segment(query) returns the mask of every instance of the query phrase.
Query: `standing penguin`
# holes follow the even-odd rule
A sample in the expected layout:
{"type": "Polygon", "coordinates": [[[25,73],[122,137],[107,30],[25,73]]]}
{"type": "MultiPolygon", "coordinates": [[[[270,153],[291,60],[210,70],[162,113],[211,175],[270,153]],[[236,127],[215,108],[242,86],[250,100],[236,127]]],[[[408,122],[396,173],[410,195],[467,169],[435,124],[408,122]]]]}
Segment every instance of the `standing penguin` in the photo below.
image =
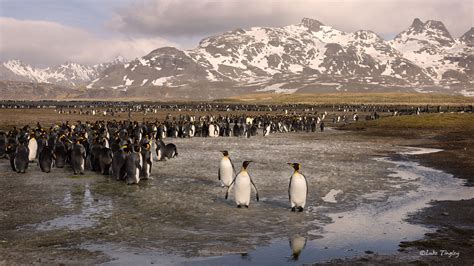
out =
{"type": "Polygon", "coordinates": [[[235,169],[233,164],[229,156],[228,151],[221,151],[223,155],[223,157],[220,162],[218,172],[218,178],[221,182],[222,186],[229,187],[232,182],[233,178],[235,175],[235,169]]]}
{"type": "Polygon", "coordinates": [[[243,204],[247,208],[249,207],[251,192],[251,184],[255,188],[256,194],[256,200],[259,201],[258,191],[255,185],[248,172],[247,173],[247,168],[251,161],[243,161],[242,168],[239,174],[237,175],[229,186],[226,192],[225,199],[229,198],[228,197],[228,193],[232,186],[235,185],[234,194],[235,201],[238,208],[241,208],[243,204]]]}
{"type": "Polygon", "coordinates": [[[55,167],[60,168],[64,168],[66,164],[66,162],[68,151],[66,146],[63,141],[59,141],[54,144],[53,153],[53,157],[55,161],[55,167]]]}
{"type": "Polygon", "coordinates": [[[126,146],[119,147],[121,148],[114,152],[112,160],[112,176],[117,180],[121,180],[125,179],[126,172],[126,168],[125,164],[128,157],[128,146],[124,145],[126,146]]]}
{"type": "Polygon", "coordinates": [[[127,184],[138,184],[140,180],[140,171],[142,167],[142,160],[140,151],[140,147],[139,146],[137,147],[133,147],[133,148],[132,152],[128,156],[125,163],[127,180],[127,184]]]}
{"type": "Polygon", "coordinates": [[[85,147],[78,141],[72,146],[71,153],[71,165],[75,175],[79,174],[77,173],[79,172],[82,176],[84,173],[85,166],[86,152],[85,147]]]}
{"type": "Polygon", "coordinates": [[[99,160],[101,172],[104,175],[109,175],[111,166],[112,164],[113,154],[111,149],[107,147],[104,146],[100,151],[99,156],[99,160]]]}
{"type": "Polygon", "coordinates": [[[144,144],[141,150],[141,154],[143,162],[142,165],[142,170],[140,175],[142,179],[147,179],[151,178],[151,171],[153,163],[151,151],[151,147],[150,143],[145,143],[147,144],[144,144]]]}
{"type": "Polygon", "coordinates": [[[39,165],[42,172],[44,172],[49,173],[51,170],[53,162],[53,151],[49,145],[47,145],[43,147],[39,155],[38,160],[39,165]]]}
{"type": "Polygon", "coordinates": [[[292,166],[294,170],[295,170],[290,179],[289,187],[288,191],[289,195],[289,200],[291,205],[291,209],[294,213],[297,209],[300,212],[302,212],[305,206],[308,192],[308,185],[305,176],[300,173],[300,163],[288,163],[288,165],[292,166]]]}
{"type": "Polygon", "coordinates": [[[25,173],[25,172],[28,167],[29,159],[28,157],[29,153],[29,149],[22,143],[21,143],[16,147],[16,151],[14,159],[14,166],[17,173],[25,173]]]}
{"type": "Polygon", "coordinates": [[[271,131],[271,124],[269,123],[264,126],[263,136],[266,136],[270,135],[271,131]]]}
{"type": "Polygon", "coordinates": [[[38,145],[37,141],[35,137],[35,133],[33,131],[30,135],[30,138],[28,144],[29,153],[28,158],[29,162],[33,162],[35,161],[37,157],[38,145]]]}

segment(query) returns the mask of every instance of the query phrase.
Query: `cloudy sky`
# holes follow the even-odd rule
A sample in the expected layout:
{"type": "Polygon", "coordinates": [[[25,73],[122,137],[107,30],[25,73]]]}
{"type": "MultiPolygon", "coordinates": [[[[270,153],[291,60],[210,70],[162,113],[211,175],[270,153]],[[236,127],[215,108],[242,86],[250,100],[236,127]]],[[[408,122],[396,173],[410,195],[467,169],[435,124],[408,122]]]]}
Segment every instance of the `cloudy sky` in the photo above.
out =
{"type": "Polygon", "coordinates": [[[279,0],[275,1],[271,0],[0,0],[0,61],[16,59],[38,66],[44,66],[62,63],[68,61],[90,64],[108,61],[119,55],[129,59],[144,55],[154,49],[165,46],[173,46],[183,49],[189,49],[195,47],[201,38],[229,30],[257,26],[282,26],[298,23],[304,17],[310,17],[341,30],[350,31],[361,29],[371,30],[388,39],[407,28],[415,17],[425,20],[431,19],[443,21],[453,36],[457,38],[474,25],[474,0],[279,0]]]}

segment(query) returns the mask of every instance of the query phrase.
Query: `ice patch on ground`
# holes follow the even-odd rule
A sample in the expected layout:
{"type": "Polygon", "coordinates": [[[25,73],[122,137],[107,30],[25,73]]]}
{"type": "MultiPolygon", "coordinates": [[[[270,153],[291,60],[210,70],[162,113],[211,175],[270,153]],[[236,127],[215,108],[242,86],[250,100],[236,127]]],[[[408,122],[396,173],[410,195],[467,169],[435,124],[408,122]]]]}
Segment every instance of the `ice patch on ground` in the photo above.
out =
{"type": "Polygon", "coordinates": [[[331,190],[326,196],[322,197],[323,201],[331,203],[337,203],[335,196],[344,191],[340,190],[331,189],[331,190]]]}
{"type": "Polygon", "coordinates": [[[427,148],[411,147],[406,147],[410,149],[411,150],[407,151],[400,152],[400,154],[405,155],[416,155],[425,154],[434,153],[442,151],[442,149],[427,148]]]}

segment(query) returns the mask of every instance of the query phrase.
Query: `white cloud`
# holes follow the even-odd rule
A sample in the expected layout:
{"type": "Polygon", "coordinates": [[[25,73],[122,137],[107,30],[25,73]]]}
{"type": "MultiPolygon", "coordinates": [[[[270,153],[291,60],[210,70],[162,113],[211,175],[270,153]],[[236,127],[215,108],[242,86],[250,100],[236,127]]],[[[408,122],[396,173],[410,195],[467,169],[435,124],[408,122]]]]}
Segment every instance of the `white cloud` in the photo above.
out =
{"type": "Polygon", "coordinates": [[[324,23],[346,31],[355,31],[361,29],[371,30],[384,36],[394,35],[407,28],[416,17],[426,20],[430,19],[443,21],[453,36],[458,36],[469,30],[472,25],[474,1],[467,0],[335,0],[202,0],[144,0],[130,3],[127,7],[119,9],[108,25],[113,28],[131,34],[171,36],[204,36],[238,28],[245,28],[253,26],[281,26],[298,23],[304,16],[319,20],[324,23]]]}
{"type": "Polygon", "coordinates": [[[36,65],[46,66],[63,63],[67,61],[88,64],[100,63],[109,61],[119,55],[129,59],[133,59],[144,55],[157,48],[165,46],[175,46],[177,45],[162,38],[127,38],[123,36],[117,37],[104,37],[96,36],[82,29],[62,25],[55,22],[31,20],[19,20],[11,18],[0,17],[0,60],[17,59],[36,65]]]}

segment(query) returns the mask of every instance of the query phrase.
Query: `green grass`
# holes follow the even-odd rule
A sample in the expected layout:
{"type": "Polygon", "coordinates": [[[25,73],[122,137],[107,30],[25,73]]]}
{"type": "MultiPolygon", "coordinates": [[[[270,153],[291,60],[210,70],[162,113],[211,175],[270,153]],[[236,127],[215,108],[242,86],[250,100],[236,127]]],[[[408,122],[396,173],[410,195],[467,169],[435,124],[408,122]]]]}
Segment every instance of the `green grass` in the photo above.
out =
{"type": "Polygon", "coordinates": [[[457,95],[435,94],[405,93],[313,93],[279,94],[263,93],[261,94],[251,94],[216,100],[216,102],[235,103],[268,103],[281,104],[288,103],[311,104],[387,104],[391,105],[414,104],[459,105],[469,105],[474,104],[474,98],[457,95]]]}
{"type": "Polygon", "coordinates": [[[412,129],[443,130],[447,130],[451,131],[455,130],[466,131],[471,131],[474,138],[474,114],[464,113],[465,114],[457,113],[445,113],[441,114],[438,113],[434,114],[410,115],[403,116],[389,117],[382,118],[378,120],[366,121],[362,121],[344,126],[343,129],[351,129],[358,130],[370,128],[385,129],[412,129]]]}

